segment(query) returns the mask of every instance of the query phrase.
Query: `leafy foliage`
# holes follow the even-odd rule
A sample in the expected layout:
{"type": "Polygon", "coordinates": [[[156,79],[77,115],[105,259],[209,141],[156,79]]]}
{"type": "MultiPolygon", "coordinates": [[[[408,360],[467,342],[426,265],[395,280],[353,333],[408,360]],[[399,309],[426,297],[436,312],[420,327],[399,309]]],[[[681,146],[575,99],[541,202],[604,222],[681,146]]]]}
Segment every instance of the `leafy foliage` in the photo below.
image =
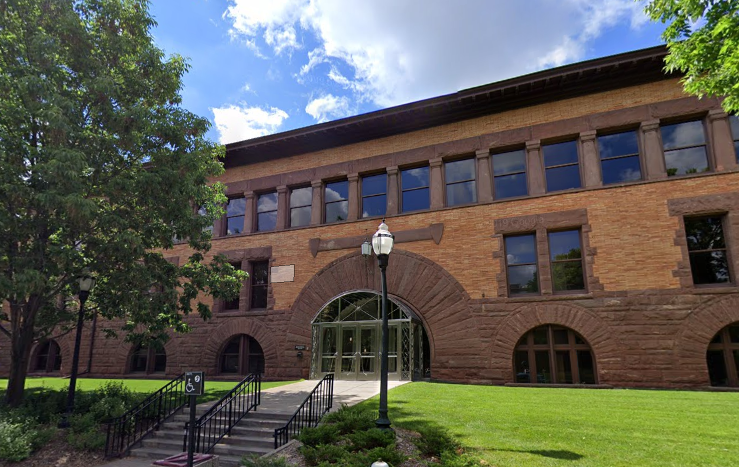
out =
{"type": "Polygon", "coordinates": [[[241,459],[241,465],[245,467],[290,467],[285,458],[275,456],[264,458],[257,455],[252,456],[248,456],[241,459]]]}
{"type": "Polygon", "coordinates": [[[722,105],[726,111],[731,113],[739,111],[739,0],[651,0],[645,10],[652,20],[670,24],[661,36],[667,43],[670,52],[666,60],[666,70],[671,71],[680,71],[684,73],[683,83],[686,91],[697,96],[727,96],[722,105]]]}
{"type": "Polygon", "coordinates": [[[185,333],[189,328],[183,316],[196,312],[203,318],[211,317],[209,307],[198,298],[206,293],[223,300],[237,295],[245,275],[220,256],[210,257],[210,225],[222,213],[223,185],[208,182],[221,173],[223,149],[204,139],[209,123],[180,107],[182,78],[189,66],[181,56],[167,56],[154,45],[150,30],[155,23],[144,0],[72,0],[68,1],[22,0],[0,3],[0,263],[0,301],[10,304],[0,312],[0,332],[11,338],[11,374],[6,395],[11,404],[20,403],[32,342],[69,329],[78,310],[75,302],[66,298],[76,295],[76,279],[86,267],[99,279],[90,299],[88,319],[94,311],[119,327],[106,330],[110,335],[122,330],[132,342],[164,342],[170,329],[185,333]],[[176,262],[168,259],[175,240],[186,238],[192,253],[176,262]],[[206,216],[196,214],[197,207],[204,207],[206,216]]]}
{"type": "Polygon", "coordinates": [[[0,460],[5,460],[13,462],[17,462],[26,459],[34,451],[38,449],[49,441],[53,434],[53,429],[37,426],[32,422],[14,414],[5,414],[0,421],[0,460]]]}
{"type": "Polygon", "coordinates": [[[371,429],[375,427],[375,415],[372,411],[366,410],[358,410],[343,404],[340,409],[327,415],[324,420],[326,424],[334,425],[338,428],[339,433],[343,435],[360,431],[371,429]]]}
{"type": "Polygon", "coordinates": [[[92,451],[99,450],[105,447],[106,435],[102,430],[99,422],[96,418],[94,413],[89,412],[84,414],[75,414],[69,418],[70,426],[67,441],[75,450],[92,451]]]}
{"type": "Polygon", "coordinates": [[[324,444],[329,444],[335,441],[339,434],[339,429],[335,425],[327,424],[322,424],[316,427],[309,427],[303,429],[297,439],[305,445],[307,446],[314,447],[324,444]]]}
{"type": "Polygon", "coordinates": [[[357,431],[347,436],[347,438],[351,441],[353,450],[371,450],[371,449],[387,447],[391,445],[395,442],[395,436],[392,431],[377,429],[379,428],[373,428],[369,430],[357,431]]]}
{"type": "Polygon", "coordinates": [[[456,452],[460,447],[459,443],[451,437],[445,429],[435,426],[425,427],[419,431],[421,436],[413,441],[424,456],[441,457],[444,452],[456,452]]]}

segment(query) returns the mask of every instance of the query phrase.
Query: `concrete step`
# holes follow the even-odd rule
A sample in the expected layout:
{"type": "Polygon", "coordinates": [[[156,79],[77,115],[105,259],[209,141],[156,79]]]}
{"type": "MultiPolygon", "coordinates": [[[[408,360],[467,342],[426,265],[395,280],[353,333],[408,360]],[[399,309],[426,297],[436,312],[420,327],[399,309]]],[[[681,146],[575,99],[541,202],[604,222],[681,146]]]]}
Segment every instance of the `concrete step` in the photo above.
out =
{"type": "MultiPolygon", "coordinates": [[[[223,437],[218,443],[231,447],[236,446],[250,448],[272,448],[274,444],[274,438],[271,436],[255,436],[234,435],[223,437]]],[[[184,437],[154,436],[145,439],[141,442],[144,447],[158,448],[174,450],[178,449],[182,449],[184,437]]]]}
{"type": "MultiPolygon", "coordinates": [[[[173,451],[165,450],[154,448],[140,448],[130,454],[134,457],[155,460],[161,460],[174,455],[181,453],[181,450],[173,451]]],[[[219,463],[221,467],[236,467],[240,465],[242,455],[219,455],[219,463]]]]}
{"type": "MultiPolygon", "coordinates": [[[[272,427],[261,425],[245,425],[244,423],[240,423],[231,429],[231,436],[273,437],[274,433],[274,429],[272,427]]],[[[184,437],[185,432],[184,427],[176,427],[166,426],[161,429],[153,433],[153,437],[184,437]]]]}

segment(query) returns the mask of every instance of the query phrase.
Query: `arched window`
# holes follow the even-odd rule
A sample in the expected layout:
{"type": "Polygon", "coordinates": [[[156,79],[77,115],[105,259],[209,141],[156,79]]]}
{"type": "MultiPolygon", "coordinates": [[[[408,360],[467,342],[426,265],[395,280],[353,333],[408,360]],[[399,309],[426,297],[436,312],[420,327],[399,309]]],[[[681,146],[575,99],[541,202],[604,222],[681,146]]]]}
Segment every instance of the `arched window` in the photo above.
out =
{"type": "Polygon", "coordinates": [[[154,373],[164,373],[166,369],[167,358],[166,353],[163,347],[150,346],[146,347],[138,343],[131,354],[129,361],[129,372],[134,373],[143,373],[147,374],[154,373]]]}
{"type": "Polygon", "coordinates": [[[712,386],[739,386],[739,322],[737,322],[725,327],[717,333],[709,344],[706,357],[709,374],[710,382],[712,386]]]}
{"type": "Polygon", "coordinates": [[[220,372],[223,374],[234,374],[245,375],[253,373],[264,374],[264,357],[262,349],[257,340],[250,336],[245,334],[233,336],[224,347],[220,356],[220,372]]]}
{"type": "Polygon", "coordinates": [[[589,344],[578,334],[570,329],[554,325],[543,325],[535,328],[528,332],[519,340],[514,352],[514,361],[515,383],[562,384],[597,384],[597,378],[595,367],[595,360],[589,344]]]}
{"type": "Polygon", "coordinates": [[[47,373],[60,371],[62,359],[59,345],[53,340],[49,340],[39,344],[32,367],[32,372],[45,372],[47,373]]]}

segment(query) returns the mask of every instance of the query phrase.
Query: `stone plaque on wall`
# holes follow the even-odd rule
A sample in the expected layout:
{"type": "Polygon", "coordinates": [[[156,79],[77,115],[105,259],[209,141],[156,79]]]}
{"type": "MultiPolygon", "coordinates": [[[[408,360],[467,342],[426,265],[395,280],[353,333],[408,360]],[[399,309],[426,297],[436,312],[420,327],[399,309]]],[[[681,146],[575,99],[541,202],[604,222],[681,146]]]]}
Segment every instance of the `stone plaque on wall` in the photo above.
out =
{"type": "Polygon", "coordinates": [[[286,265],[284,266],[276,266],[271,268],[271,283],[290,282],[294,282],[294,265],[286,265]]]}

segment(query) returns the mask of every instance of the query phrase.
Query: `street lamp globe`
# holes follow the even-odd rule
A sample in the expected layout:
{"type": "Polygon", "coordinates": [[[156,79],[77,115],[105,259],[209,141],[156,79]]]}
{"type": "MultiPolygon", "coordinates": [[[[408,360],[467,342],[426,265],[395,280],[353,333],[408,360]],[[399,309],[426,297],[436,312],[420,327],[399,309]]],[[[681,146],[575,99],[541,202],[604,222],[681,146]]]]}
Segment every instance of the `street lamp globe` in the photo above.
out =
{"type": "Polygon", "coordinates": [[[375,254],[379,257],[382,255],[389,255],[393,249],[394,241],[394,236],[389,232],[388,227],[383,220],[377,231],[372,238],[372,246],[375,254]]]}
{"type": "Polygon", "coordinates": [[[89,268],[84,268],[81,275],[79,278],[79,288],[80,292],[88,293],[94,288],[96,280],[91,274],[89,268]]]}

